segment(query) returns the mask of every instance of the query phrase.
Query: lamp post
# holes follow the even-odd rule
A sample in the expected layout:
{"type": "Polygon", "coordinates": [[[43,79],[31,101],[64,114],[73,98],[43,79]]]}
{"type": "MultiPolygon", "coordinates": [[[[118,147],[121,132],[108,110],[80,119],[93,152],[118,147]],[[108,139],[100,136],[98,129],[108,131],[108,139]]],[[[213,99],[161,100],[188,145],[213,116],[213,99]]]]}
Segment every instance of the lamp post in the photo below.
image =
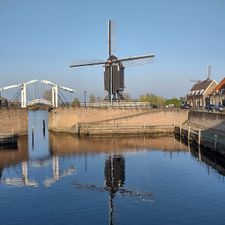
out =
{"type": "Polygon", "coordinates": [[[86,97],[87,91],[85,89],[84,93],[84,97],[85,109],[87,106],[87,101],[86,97]]]}

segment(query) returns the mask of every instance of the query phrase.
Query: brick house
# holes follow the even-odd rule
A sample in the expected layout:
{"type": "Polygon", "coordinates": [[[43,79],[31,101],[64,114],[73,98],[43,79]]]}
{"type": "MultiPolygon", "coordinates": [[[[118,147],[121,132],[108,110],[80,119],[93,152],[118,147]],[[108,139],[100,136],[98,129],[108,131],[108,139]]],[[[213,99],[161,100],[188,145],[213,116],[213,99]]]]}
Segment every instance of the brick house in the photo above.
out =
{"type": "Polygon", "coordinates": [[[218,105],[222,105],[225,106],[225,78],[223,78],[220,82],[214,89],[209,96],[209,100],[210,104],[218,105]]]}
{"type": "Polygon", "coordinates": [[[207,105],[208,105],[209,98],[208,97],[213,90],[214,90],[217,85],[217,83],[215,80],[207,79],[205,79],[207,80],[199,81],[196,83],[194,85],[187,94],[186,96],[186,100],[187,104],[188,104],[194,108],[203,108],[207,105]]]}

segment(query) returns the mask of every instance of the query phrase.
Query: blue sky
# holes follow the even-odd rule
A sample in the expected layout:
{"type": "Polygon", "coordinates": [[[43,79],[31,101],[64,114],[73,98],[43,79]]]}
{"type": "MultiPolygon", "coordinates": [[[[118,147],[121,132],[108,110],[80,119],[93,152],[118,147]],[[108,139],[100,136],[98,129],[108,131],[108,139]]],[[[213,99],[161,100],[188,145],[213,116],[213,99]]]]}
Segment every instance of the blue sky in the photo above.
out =
{"type": "Polygon", "coordinates": [[[47,79],[63,85],[75,88],[77,96],[82,99],[84,90],[89,94],[93,93],[97,96],[104,96],[103,79],[103,70],[102,66],[73,69],[68,68],[73,61],[81,59],[106,59],[108,54],[107,49],[107,23],[108,19],[116,20],[117,46],[117,56],[122,57],[152,53],[156,55],[154,63],[133,67],[127,67],[125,73],[125,80],[126,92],[137,98],[140,94],[151,92],[165,97],[182,96],[188,91],[193,84],[188,81],[192,79],[203,79],[207,77],[207,65],[212,65],[212,77],[219,82],[225,75],[225,0],[117,0],[111,1],[93,0],[0,0],[0,87],[33,79],[47,79]]]}

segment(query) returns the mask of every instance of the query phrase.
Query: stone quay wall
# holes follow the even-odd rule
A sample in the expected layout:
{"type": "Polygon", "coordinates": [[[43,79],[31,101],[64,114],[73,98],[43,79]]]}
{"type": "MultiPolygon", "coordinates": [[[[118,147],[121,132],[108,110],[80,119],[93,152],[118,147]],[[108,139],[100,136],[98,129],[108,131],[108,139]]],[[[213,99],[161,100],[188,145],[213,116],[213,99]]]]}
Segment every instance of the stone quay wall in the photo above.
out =
{"type": "Polygon", "coordinates": [[[1,109],[0,112],[0,135],[14,134],[19,135],[27,134],[28,132],[28,110],[26,109],[1,109]]]}
{"type": "MultiPolygon", "coordinates": [[[[175,124],[181,124],[185,122],[188,118],[188,110],[168,109],[138,109],[130,108],[132,109],[117,108],[119,109],[111,108],[99,108],[71,107],[69,108],[61,108],[53,109],[49,114],[49,130],[57,132],[63,132],[76,133],[78,132],[77,127],[81,126],[85,127],[90,126],[98,128],[99,127],[122,127],[143,126],[172,126],[175,124]]],[[[129,130],[126,131],[129,133],[129,130]]]]}

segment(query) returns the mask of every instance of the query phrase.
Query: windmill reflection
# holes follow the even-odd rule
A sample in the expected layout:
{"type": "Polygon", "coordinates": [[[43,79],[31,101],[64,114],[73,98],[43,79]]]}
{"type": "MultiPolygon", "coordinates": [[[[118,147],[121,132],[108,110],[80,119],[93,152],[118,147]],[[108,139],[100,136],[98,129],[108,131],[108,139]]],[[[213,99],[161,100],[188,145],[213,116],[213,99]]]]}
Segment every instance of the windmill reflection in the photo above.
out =
{"type": "Polygon", "coordinates": [[[114,199],[116,193],[119,189],[121,187],[124,185],[125,177],[125,160],[123,156],[121,155],[117,156],[109,155],[105,162],[105,172],[104,170],[105,178],[105,186],[107,190],[109,193],[109,224],[113,224],[113,208],[114,210],[113,203],[113,197],[114,199]]]}
{"type": "Polygon", "coordinates": [[[76,188],[83,189],[98,191],[108,191],[109,193],[108,205],[109,207],[109,225],[113,225],[113,219],[114,205],[113,200],[117,193],[120,197],[129,197],[137,199],[142,201],[152,201],[153,199],[153,194],[149,192],[136,192],[132,190],[123,187],[125,182],[125,159],[123,155],[117,155],[109,154],[105,160],[104,177],[105,175],[104,186],[98,186],[91,184],[82,184],[77,181],[74,182],[74,185],[76,188]]]}

